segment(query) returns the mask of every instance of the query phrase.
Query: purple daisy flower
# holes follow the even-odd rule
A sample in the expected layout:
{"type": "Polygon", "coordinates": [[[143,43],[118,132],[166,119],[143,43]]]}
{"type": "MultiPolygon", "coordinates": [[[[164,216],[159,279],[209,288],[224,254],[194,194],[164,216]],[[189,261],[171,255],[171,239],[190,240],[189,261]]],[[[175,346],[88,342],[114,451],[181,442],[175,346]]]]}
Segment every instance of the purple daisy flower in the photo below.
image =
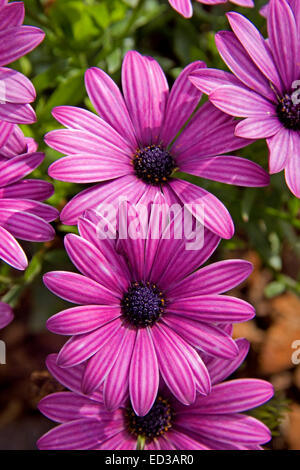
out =
{"type": "Polygon", "coordinates": [[[22,2],[14,2],[9,4],[4,0],[0,1],[0,147],[3,146],[8,135],[12,128],[13,123],[20,124],[28,124],[36,121],[35,113],[28,103],[35,101],[35,90],[30,81],[22,74],[14,70],[3,67],[20,58],[37,47],[44,38],[44,32],[37,28],[23,25],[24,15],[24,6],[22,2]]]}
{"type": "Polygon", "coordinates": [[[53,110],[54,117],[67,128],[51,131],[45,138],[47,144],[57,150],[68,155],[52,164],[49,169],[49,175],[58,180],[82,183],[100,182],[101,183],[85,190],[76,196],[66,205],[61,214],[61,221],[66,224],[76,224],[79,216],[87,209],[96,208],[103,203],[116,203],[121,196],[135,204],[145,193],[150,203],[162,190],[170,206],[174,203],[186,204],[197,203],[204,205],[204,223],[210,230],[224,238],[231,238],[234,231],[233,222],[226,208],[217,198],[200,187],[172,176],[176,170],[217,181],[244,186],[265,186],[269,184],[269,176],[261,167],[248,160],[223,154],[248,145],[250,141],[234,136],[235,123],[233,118],[221,112],[210,103],[206,103],[197,111],[178,137],[179,132],[195,110],[202,95],[189,81],[188,76],[195,70],[206,65],[201,62],[195,62],[186,67],[177,79],[170,93],[164,73],[155,60],[133,51],[126,53],[122,70],[123,97],[119,89],[109,76],[97,67],[86,71],[86,87],[90,98],[100,117],[83,109],[62,105],[53,110]]]}
{"type": "MultiPolygon", "coordinates": [[[[192,17],[193,13],[193,9],[191,0],[168,0],[171,6],[180,14],[184,17],[188,18],[192,17]]],[[[237,5],[245,7],[254,7],[254,0],[195,0],[199,3],[207,5],[214,5],[227,3],[229,1],[237,5]]]]}
{"type": "Polygon", "coordinates": [[[265,40],[253,24],[242,15],[232,12],[227,15],[233,32],[224,31],[216,34],[216,43],[220,54],[234,75],[223,71],[211,69],[204,71],[200,70],[192,74],[191,79],[195,86],[208,94],[212,103],[220,109],[233,116],[246,118],[237,124],[235,134],[241,137],[252,139],[266,138],[269,149],[269,170],[271,174],[279,172],[284,169],[286,182],[293,194],[300,198],[300,103],[299,99],[300,73],[300,50],[299,46],[300,30],[300,11],[298,2],[291,0],[271,0],[268,6],[268,40],[265,40]]]}
{"type": "Polygon", "coordinates": [[[0,302],[0,329],[4,328],[6,326],[12,321],[14,316],[11,307],[7,304],[3,302],[0,302]]]}
{"type": "Polygon", "coordinates": [[[221,382],[234,372],[244,359],[248,351],[248,341],[240,339],[236,341],[238,354],[234,360],[214,359],[210,358],[206,364],[211,376],[213,385],[209,397],[198,396],[193,405],[185,406],[172,397],[162,382],[157,396],[147,415],[139,417],[126,399],[114,412],[107,411],[104,405],[103,394],[100,390],[87,397],[81,393],[81,377],[84,369],[81,365],[70,369],[62,369],[56,365],[56,355],[47,356],[47,365],[50,372],[58,381],[71,391],[55,393],[42,399],[39,404],[40,411],[50,419],[61,424],[41,437],[37,443],[38,449],[69,450],[136,450],[138,437],[145,442],[144,450],[257,450],[271,438],[270,432],[266,426],[256,419],[240,413],[265,403],[273,396],[273,389],[270,383],[257,379],[240,379],[221,382]]]}
{"type": "Polygon", "coordinates": [[[36,151],[38,145],[30,138],[26,138],[16,124],[4,146],[0,150],[0,258],[15,268],[22,270],[27,267],[27,257],[15,237],[23,240],[39,242],[48,241],[54,238],[55,232],[49,223],[58,217],[58,211],[54,208],[40,202],[50,197],[53,193],[53,187],[51,183],[39,180],[22,179],[39,166],[44,158],[44,154],[36,151]]]}
{"type": "Polygon", "coordinates": [[[204,395],[209,394],[211,386],[209,374],[197,350],[217,357],[234,359],[239,351],[231,336],[231,323],[248,321],[255,313],[251,305],[240,299],[221,294],[246,279],[252,271],[251,263],[241,260],[231,260],[219,262],[193,272],[206,261],[216,248],[220,239],[208,229],[204,231],[204,245],[202,249],[190,251],[185,249],[185,239],[166,239],[163,234],[173,231],[175,221],[170,223],[161,237],[155,238],[148,235],[143,239],[116,239],[99,237],[99,217],[91,211],[88,218],[81,217],[77,223],[81,237],[70,233],[65,238],[65,247],[72,262],[82,274],[56,271],[47,273],[44,277],[44,281],[49,290],[60,297],[79,306],[65,310],[51,317],[47,323],[48,329],[56,334],[73,335],[58,354],[58,365],[67,369],[83,362],[82,389],[88,395],[103,385],[104,402],[108,410],[117,409],[124,398],[129,393],[134,410],[139,415],[145,415],[153,405],[158,389],[160,375],[177,399],[185,404],[194,403],[197,391],[204,395]]]}

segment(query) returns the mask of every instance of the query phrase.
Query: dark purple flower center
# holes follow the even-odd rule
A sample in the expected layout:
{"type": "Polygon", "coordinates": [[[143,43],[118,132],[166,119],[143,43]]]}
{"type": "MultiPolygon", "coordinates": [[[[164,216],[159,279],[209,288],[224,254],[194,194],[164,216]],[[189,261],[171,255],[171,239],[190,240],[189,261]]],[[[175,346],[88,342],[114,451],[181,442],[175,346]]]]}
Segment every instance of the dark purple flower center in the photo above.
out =
{"type": "Polygon", "coordinates": [[[138,150],[134,156],[133,161],[133,165],[137,176],[144,181],[153,185],[159,185],[167,181],[176,167],[174,159],[170,153],[159,145],[152,145],[138,150]]]}
{"type": "Polygon", "coordinates": [[[164,302],[163,294],[156,285],[143,281],[139,282],[132,282],[128,290],[124,295],[121,303],[123,315],[132,325],[139,327],[145,327],[153,325],[158,320],[162,314],[164,309],[164,302]]]}
{"type": "Polygon", "coordinates": [[[128,429],[130,433],[136,436],[142,436],[146,438],[151,439],[161,436],[171,428],[174,414],[168,400],[161,397],[158,397],[155,402],[148,414],[142,417],[137,416],[131,408],[127,409],[126,414],[127,423],[128,429]]]}
{"type": "Polygon", "coordinates": [[[277,114],[280,121],[284,126],[285,128],[293,130],[300,130],[300,102],[299,104],[295,102],[290,95],[286,94],[285,96],[280,99],[277,108],[277,114]]]}

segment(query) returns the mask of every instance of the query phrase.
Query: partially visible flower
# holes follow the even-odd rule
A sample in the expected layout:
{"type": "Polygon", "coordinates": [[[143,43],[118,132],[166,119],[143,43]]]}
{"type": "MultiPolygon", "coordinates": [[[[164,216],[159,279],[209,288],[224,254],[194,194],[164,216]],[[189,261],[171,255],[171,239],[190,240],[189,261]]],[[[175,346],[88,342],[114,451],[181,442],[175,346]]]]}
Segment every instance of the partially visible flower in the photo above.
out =
{"type": "Polygon", "coordinates": [[[161,237],[153,238],[148,232],[144,240],[128,237],[123,239],[99,238],[99,225],[96,214],[92,213],[88,218],[80,218],[78,222],[80,236],[69,234],[65,237],[65,247],[72,262],[82,274],[56,271],[47,273],[44,277],[44,281],[49,290],[64,299],[80,306],[62,311],[49,319],[47,323],[48,329],[56,334],[73,335],[58,354],[58,364],[67,369],[83,362],[82,389],[87,395],[104,384],[104,402],[109,411],[118,408],[124,397],[129,393],[134,410],[139,415],[145,415],[153,405],[159,385],[159,376],[163,377],[166,384],[177,399],[186,405],[195,402],[196,390],[203,395],[209,393],[211,385],[209,374],[197,350],[217,357],[234,359],[239,352],[231,336],[231,323],[247,321],[256,313],[251,305],[240,299],[220,294],[240,283],[248,277],[252,269],[251,263],[241,260],[229,260],[212,264],[194,272],[206,261],[216,248],[220,239],[209,230],[205,230],[203,248],[196,250],[187,250],[184,237],[177,239],[164,237],[165,233],[173,233],[174,222],[167,226],[161,237]]]}
{"type": "Polygon", "coordinates": [[[44,33],[39,28],[23,25],[24,15],[24,7],[23,2],[15,2],[9,3],[4,0],[0,4],[0,148],[4,145],[8,135],[11,132],[13,123],[20,124],[28,124],[35,121],[35,114],[29,103],[35,100],[35,90],[29,79],[17,71],[3,67],[17,60],[37,47],[44,38],[44,33]]]}
{"type": "Polygon", "coordinates": [[[79,216],[87,209],[96,208],[103,203],[115,203],[121,195],[134,204],[145,194],[150,203],[157,194],[163,192],[169,204],[202,204],[204,208],[204,225],[222,238],[231,238],[234,231],[232,219],[224,205],[214,196],[202,188],[176,177],[178,171],[217,181],[243,186],[265,186],[269,184],[269,177],[261,167],[245,159],[224,154],[247,145],[251,142],[234,136],[235,120],[206,102],[194,115],[179,136],[178,135],[196,108],[202,95],[188,80],[188,76],[199,67],[206,67],[203,62],[195,62],[186,67],[178,77],[170,93],[165,76],[157,61],[131,50],[125,56],[122,69],[123,97],[116,85],[108,75],[98,68],[92,68],[86,71],[86,85],[89,96],[100,117],[86,110],[68,106],[61,106],[53,109],[53,116],[67,128],[52,131],[46,135],[45,140],[50,147],[69,155],[54,162],[49,169],[49,175],[58,180],[82,183],[101,182],[77,195],[65,206],[61,214],[61,220],[66,224],[76,224],[79,216]]]}
{"type": "Polygon", "coordinates": [[[210,101],[221,110],[233,116],[246,118],[237,124],[235,132],[236,136],[252,139],[266,138],[269,149],[269,170],[271,174],[279,172],[284,169],[286,182],[289,188],[295,196],[300,197],[300,50],[299,46],[300,32],[300,10],[298,1],[271,0],[268,6],[268,41],[264,38],[251,22],[238,13],[232,12],[227,15],[233,32],[223,31],[216,35],[216,42],[220,55],[234,74],[214,69],[200,70],[192,74],[191,80],[197,88],[209,94],[210,101]]]}
{"type": "Polygon", "coordinates": [[[14,316],[11,307],[7,304],[3,302],[0,302],[0,329],[4,328],[6,326],[12,321],[14,316]]]}
{"type": "MultiPolygon", "coordinates": [[[[184,17],[188,18],[192,17],[193,13],[193,9],[191,0],[168,0],[171,6],[179,13],[184,17]]],[[[198,2],[207,5],[214,5],[227,3],[229,1],[237,5],[247,7],[254,7],[254,0],[195,0],[198,2]]]]}
{"type": "Polygon", "coordinates": [[[54,238],[55,232],[49,223],[58,217],[58,211],[52,207],[40,202],[50,197],[53,192],[53,185],[42,180],[32,179],[22,179],[39,166],[44,158],[44,154],[36,151],[37,146],[33,139],[25,138],[20,129],[15,124],[5,145],[0,150],[0,258],[15,268],[22,270],[27,267],[27,259],[23,250],[15,238],[38,242],[48,241],[54,238]]]}
{"type": "Polygon", "coordinates": [[[267,382],[255,379],[238,379],[220,383],[227,377],[232,374],[244,359],[248,351],[248,344],[246,340],[240,339],[236,341],[239,352],[234,360],[210,359],[207,366],[211,376],[213,385],[210,395],[205,397],[198,396],[194,404],[186,407],[172,397],[162,383],[156,400],[146,416],[140,417],[136,415],[129,402],[124,401],[115,412],[108,412],[105,408],[101,389],[87,397],[81,393],[81,377],[84,369],[81,365],[70,369],[62,369],[56,365],[56,355],[47,356],[47,365],[51,374],[71,392],[54,393],[42,399],[39,405],[40,411],[51,420],[62,423],[41,437],[37,443],[38,449],[69,450],[136,450],[138,437],[145,442],[144,450],[259,450],[263,444],[269,441],[271,436],[267,427],[255,418],[240,413],[258,406],[269,400],[273,394],[273,387],[267,382]]]}

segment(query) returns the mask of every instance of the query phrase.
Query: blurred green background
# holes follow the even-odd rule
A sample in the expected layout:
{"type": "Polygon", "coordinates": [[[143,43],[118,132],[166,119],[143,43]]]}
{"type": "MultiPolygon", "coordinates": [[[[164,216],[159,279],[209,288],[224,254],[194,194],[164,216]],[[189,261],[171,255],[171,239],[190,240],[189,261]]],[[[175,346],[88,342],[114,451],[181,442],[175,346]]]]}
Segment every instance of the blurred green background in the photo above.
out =
{"type": "MultiPolygon", "coordinates": [[[[193,2],[194,10],[193,18],[189,20],[182,18],[171,8],[166,0],[25,0],[26,14],[25,23],[43,28],[47,37],[37,49],[11,66],[28,76],[33,82],[37,92],[37,98],[34,105],[37,115],[37,124],[22,127],[26,135],[34,138],[46,155],[43,165],[33,173],[35,177],[45,178],[49,164],[62,155],[44,145],[43,134],[59,126],[51,115],[51,109],[55,106],[64,104],[81,106],[93,110],[84,87],[84,73],[87,67],[97,66],[109,73],[116,82],[120,83],[120,69],[125,52],[133,48],[158,60],[167,75],[170,85],[186,65],[195,60],[205,61],[209,67],[227,69],[219,56],[214,41],[215,32],[228,28],[225,12],[233,9],[247,15],[266,36],[265,19],[259,15],[259,9],[266,1],[256,0],[256,9],[239,8],[230,3],[212,7],[193,2]]],[[[271,185],[267,188],[240,188],[191,177],[193,182],[206,188],[222,200],[232,215],[237,231],[232,240],[222,242],[214,259],[220,260],[236,256],[245,257],[255,254],[259,268],[268,272],[267,280],[262,287],[264,299],[271,300],[288,292],[300,296],[300,222],[299,217],[300,201],[290,193],[285,184],[283,173],[271,177],[271,185]]],[[[47,318],[67,304],[57,299],[44,288],[41,279],[41,274],[46,271],[60,269],[73,269],[65,254],[62,241],[65,233],[77,228],[62,226],[58,220],[55,224],[57,232],[56,241],[46,244],[24,244],[31,261],[25,275],[12,270],[5,264],[0,267],[0,295],[16,309],[18,318],[25,322],[28,333],[34,335],[43,334],[47,318]]],[[[69,199],[83,189],[83,185],[55,182],[55,195],[48,201],[60,210],[69,199]]],[[[268,150],[264,141],[259,141],[236,153],[261,164],[264,168],[268,169],[268,150]]],[[[271,325],[271,319],[261,321],[258,315],[257,326],[265,330],[271,325]]],[[[280,404],[276,403],[272,411],[275,422],[280,404]]],[[[44,355],[38,363],[42,368],[44,355]]],[[[300,402],[298,394],[295,400],[300,402]]]]}

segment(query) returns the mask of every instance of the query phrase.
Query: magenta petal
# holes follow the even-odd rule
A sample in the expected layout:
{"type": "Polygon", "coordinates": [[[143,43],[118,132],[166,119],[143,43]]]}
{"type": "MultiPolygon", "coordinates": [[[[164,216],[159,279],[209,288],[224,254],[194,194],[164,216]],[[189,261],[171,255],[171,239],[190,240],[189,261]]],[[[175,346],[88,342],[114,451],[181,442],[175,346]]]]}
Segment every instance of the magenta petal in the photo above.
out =
{"type": "Polygon", "coordinates": [[[53,178],[62,181],[78,183],[88,183],[106,181],[130,174],[134,174],[133,169],[126,160],[120,161],[105,156],[101,158],[97,155],[93,155],[89,153],[68,156],[58,160],[51,164],[49,168],[49,175],[53,178]]]}
{"type": "MultiPolygon", "coordinates": [[[[113,292],[116,297],[120,297],[122,292],[118,285],[116,277],[107,260],[102,254],[94,245],[83,238],[73,234],[67,234],[64,240],[66,250],[72,262],[83,275],[94,280],[104,286],[112,292],[113,292]]],[[[0,209],[1,207],[1,201],[0,203],[0,209]]]]}
{"type": "Polygon", "coordinates": [[[1,174],[0,179],[0,187],[2,187],[15,182],[22,178],[30,173],[40,165],[44,158],[44,153],[30,153],[28,154],[22,154],[12,158],[4,162],[0,163],[0,170],[1,174]]]}
{"type": "Polygon", "coordinates": [[[32,107],[28,104],[23,104],[7,103],[0,105],[0,119],[9,122],[17,124],[31,124],[36,122],[36,116],[34,111],[32,107]]]}
{"type": "Polygon", "coordinates": [[[113,366],[117,358],[122,344],[126,337],[122,330],[119,333],[110,338],[110,340],[106,342],[96,354],[90,358],[86,365],[83,376],[81,390],[82,388],[83,393],[90,395],[94,391],[100,387],[106,378],[113,366]]]}
{"type": "MultiPolygon", "coordinates": [[[[57,365],[57,354],[51,354],[47,356],[46,363],[47,367],[52,376],[65,387],[73,391],[78,395],[82,394],[81,386],[81,382],[84,371],[85,364],[82,364],[68,368],[62,368],[57,365]]],[[[90,399],[98,402],[103,404],[103,398],[102,394],[99,390],[89,396],[90,399]]]]}
{"type": "Polygon", "coordinates": [[[135,51],[129,51],[124,58],[122,69],[122,84],[125,101],[132,121],[135,128],[139,143],[145,146],[158,143],[160,130],[162,123],[163,123],[169,90],[167,81],[163,72],[160,66],[153,58],[144,56],[135,51]]]}
{"type": "Polygon", "coordinates": [[[222,323],[222,322],[229,323],[246,321],[251,319],[255,316],[255,311],[252,305],[240,299],[226,295],[201,295],[190,297],[179,298],[170,302],[168,302],[167,311],[178,315],[185,318],[185,317],[200,321],[213,323],[217,322],[222,323]]]}
{"type": "Polygon", "coordinates": [[[253,61],[265,76],[269,80],[276,86],[278,90],[281,90],[281,81],[274,63],[273,58],[269,50],[263,37],[252,23],[242,15],[235,12],[229,12],[227,15],[231,28],[253,61]]]}
{"type": "Polygon", "coordinates": [[[225,360],[222,358],[214,357],[210,356],[205,359],[205,363],[210,375],[213,384],[219,383],[223,380],[230,376],[241,364],[244,360],[248,353],[250,344],[246,339],[237,339],[236,344],[238,348],[238,355],[230,360],[225,360]]]}
{"type": "Polygon", "coordinates": [[[289,156],[285,170],[285,176],[286,182],[288,186],[291,191],[296,197],[300,198],[300,157],[299,150],[300,138],[299,133],[294,132],[290,132],[289,140],[290,140],[289,144],[290,146],[291,152],[289,156]]]}
{"type": "Polygon", "coordinates": [[[156,353],[153,343],[151,333],[148,328],[138,330],[134,347],[129,375],[129,389],[131,401],[135,413],[139,416],[143,416],[147,414],[151,408],[155,400],[157,394],[159,382],[159,371],[156,353]]]}
{"type": "Polygon", "coordinates": [[[163,127],[160,134],[160,139],[166,146],[170,144],[182,127],[185,124],[192,114],[200,100],[202,95],[188,80],[188,76],[196,70],[207,67],[205,63],[200,61],[192,63],[185,67],[176,80],[171,90],[167,105],[163,127]]]}
{"type": "Polygon", "coordinates": [[[176,431],[175,429],[171,429],[165,436],[165,438],[171,442],[175,447],[178,450],[208,450],[208,447],[202,444],[198,441],[181,432],[176,431]]]}
{"type": "Polygon", "coordinates": [[[292,83],[298,77],[297,73],[299,65],[295,59],[298,55],[298,33],[295,18],[292,10],[286,0],[279,1],[271,1],[269,6],[267,26],[268,24],[268,33],[270,46],[279,71],[286,89],[289,90],[292,83]]]}
{"type": "Polygon", "coordinates": [[[21,2],[14,2],[7,5],[5,0],[3,7],[0,2],[1,11],[0,12],[0,20],[1,30],[8,29],[15,26],[20,26],[23,24],[25,12],[24,4],[21,2]]]}
{"type": "Polygon", "coordinates": [[[171,338],[172,331],[169,335],[169,328],[161,324],[155,324],[151,331],[153,338],[158,360],[160,372],[166,384],[179,401],[187,405],[193,403],[195,399],[195,383],[192,371],[186,359],[182,355],[175,342],[171,338]]]}
{"type": "Polygon", "coordinates": [[[29,103],[35,100],[36,95],[35,90],[30,80],[20,73],[14,70],[6,68],[0,67],[0,81],[3,85],[5,93],[5,95],[0,97],[0,99],[6,103],[29,103]]]}
{"type": "Polygon", "coordinates": [[[72,303],[85,304],[93,304],[97,303],[102,304],[107,304],[115,306],[118,305],[118,299],[110,291],[93,280],[76,273],[60,271],[52,271],[54,272],[49,272],[44,275],[44,282],[47,288],[56,295],[72,303]]]}
{"type": "Polygon", "coordinates": [[[3,121],[0,120],[0,148],[3,147],[6,143],[9,137],[10,137],[14,127],[14,124],[3,121]]]}
{"type": "Polygon", "coordinates": [[[206,414],[223,414],[236,413],[250,409],[261,405],[269,400],[274,395],[274,390],[271,384],[265,381],[256,379],[240,379],[226,382],[214,386],[210,395],[204,398],[199,398],[194,406],[195,406],[200,413],[206,414]]]}
{"type": "Polygon", "coordinates": [[[276,106],[265,98],[254,91],[248,89],[243,86],[225,85],[227,86],[221,86],[212,92],[209,97],[211,102],[222,111],[232,116],[245,117],[264,117],[264,118],[276,116],[276,106]]]}
{"type": "Polygon", "coordinates": [[[257,139],[271,137],[281,129],[282,125],[277,117],[273,117],[261,118],[254,117],[245,119],[239,122],[236,127],[235,131],[235,135],[246,138],[253,139],[257,139]]]}
{"type": "Polygon", "coordinates": [[[88,359],[96,353],[117,333],[121,326],[120,321],[118,318],[93,331],[86,334],[78,335],[74,336],[69,340],[65,344],[61,350],[57,358],[57,364],[61,367],[71,367],[81,363],[88,359]]]}
{"type": "Polygon", "coordinates": [[[46,181],[35,179],[37,180],[28,180],[24,179],[24,180],[14,183],[0,189],[0,198],[8,198],[29,199],[38,201],[42,201],[47,199],[53,195],[54,189],[52,184],[46,181]]]}
{"type": "Polygon", "coordinates": [[[110,411],[117,409],[128,395],[128,386],[130,366],[132,358],[133,350],[136,338],[136,330],[127,328],[124,339],[115,362],[106,379],[104,385],[103,393],[105,406],[110,411]]]}
{"type": "MultiPolygon", "coordinates": [[[[228,66],[237,78],[241,80],[246,86],[269,99],[272,101],[276,101],[275,95],[269,84],[269,82],[266,78],[260,71],[245,50],[237,38],[232,32],[226,31],[222,31],[217,33],[215,38],[217,47],[220,54],[224,61],[228,66]]],[[[220,83],[220,85],[225,85],[225,83],[220,83]]]]}
{"type": "Polygon", "coordinates": [[[52,206],[41,203],[41,202],[28,199],[14,198],[9,198],[1,199],[0,197],[0,211],[5,210],[5,209],[13,212],[17,212],[22,211],[27,212],[43,219],[48,222],[55,220],[58,216],[58,211],[54,208],[52,206]]]}
{"type": "Polygon", "coordinates": [[[100,404],[86,397],[78,395],[72,392],[60,392],[56,393],[53,393],[45,397],[39,402],[38,407],[41,412],[51,420],[61,423],[79,419],[92,418],[98,418],[102,408],[100,404]]]}
{"type": "Polygon", "coordinates": [[[191,0],[168,0],[171,6],[180,14],[184,17],[187,18],[191,18],[193,14],[193,10],[191,2],[191,0]]]}
{"type": "Polygon", "coordinates": [[[204,438],[206,437],[213,441],[214,440],[224,443],[243,445],[261,444],[270,441],[270,432],[266,426],[259,421],[252,417],[238,414],[217,415],[201,415],[201,419],[199,419],[199,415],[195,415],[193,419],[190,415],[188,422],[186,420],[183,416],[178,417],[177,426],[179,428],[187,429],[189,432],[193,432],[204,438]]]}
{"type": "Polygon", "coordinates": [[[29,241],[43,242],[52,240],[55,236],[55,232],[52,226],[48,224],[45,220],[35,215],[28,212],[16,212],[9,210],[1,209],[0,216],[0,224],[3,228],[7,230],[14,236],[21,239],[29,241]]]}
{"type": "Polygon", "coordinates": [[[29,26],[23,26],[21,27],[13,27],[7,30],[0,31],[0,41],[1,45],[0,58],[0,65],[6,65],[10,63],[15,61],[29,52],[39,45],[41,43],[45,36],[44,32],[38,28],[33,27],[29,26]]]}
{"type": "Polygon", "coordinates": [[[204,220],[200,220],[201,223],[210,230],[222,238],[229,239],[234,235],[234,229],[233,222],[228,211],[222,203],[213,195],[198,186],[182,180],[177,179],[169,183],[173,190],[177,195],[183,204],[190,205],[193,214],[194,211],[197,218],[198,214],[195,212],[197,204],[201,208],[203,208],[204,216],[204,220]]]}
{"type": "Polygon", "coordinates": [[[261,166],[249,160],[235,156],[224,155],[224,156],[209,157],[207,158],[186,160],[186,162],[182,163],[180,169],[185,172],[215,181],[241,186],[252,187],[261,187],[269,185],[269,176],[261,166]]]}
{"type": "MultiPolygon", "coordinates": [[[[294,154],[294,137],[298,140],[296,134],[293,136],[294,132],[287,129],[282,126],[280,130],[273,136],[267,139],[267,143],[269,150],[269,170],[271,174],[277,173],[284,169],[286,165],[290,158],[298,158],[294,154]]],[[[298,143],[296,147],[298,149],[298,143]]]]}
{"type": "Polygon", "coordinates": [[[6,326],[12,321],[14,317],[13,312],[10,306],[7,304],[3,302],[0,302],[0,329],[4,328],[6,326]]]}
{"type": "Polygon", "coordinates": [[[203,323],[186,318],[182,318],[177,315],[168,314],[164,318],[164,323],[165,323],[191,345],[210,355],[220,357],[224,359],[232,359],[238,355],[238,347],[231,337],[220,328],[206,323],[203,323]]]}
{"type": "Polygon", "coordinates": [[[99,442],[103,433],[101,421],[97,419],[87,418],[73,421],[62,424],[56,428],[52,429],[38,440],[37,445],[38,449],[43,450],[88,450],[94,448],[99,442]]]}
{"type": "Polygon", "coordinates": [[[0,225],[0,258],[10,265],[19,270],[23,270],[27,268],[28,262],[26,256],[23,250],[16,240],[7,230],[0,225]]]}
{"type": "Polygon", "coordinates": [[[112,204],[117,202],[119,197],[124,197],[136,202],[147,188],[146,184],[131,175],[127,175],[117,179],[96,185],[83,191],[74,197],[64,208],[61,213],[61,219],[64,224],[69,225],[73,225],[77,222],[79,217],[88,209],[97,209],[97,207],[101,207],[101,204],[112,204]]]}
{"type": "Polygon", "coordinates": [[[51,317],[47,320],[47,328],[54,333],[64,335],[76,335],[90,332],[117,318],[121,315],[120,307],[113,307],[109,305],[85,305],[64,310],[51,317]]]}
{"type": "Polygon", "coordinates": [[[240,85],[240,81],[236,77],[230,73],[222,70],[209,68],[209,69],[204,68],[202,69],[198,69],[192,73],[189,77],[189,79],[198,89],[207,94],[210,94],[212,91],[220,86],[229,85],[240,85]]]}
{"type": "Polygon", "coordinates": [[[137,143],[133,126],[122,95],[119,89],[112,79],[103,71],[95,67],[92,67],[86,71],[85,78],[86,89],[91,100],[100,117],[103,119],[129,142],[133,150],[137,147],[137,143]]]}
{"type": "Polygon", "coordinates": [[[217,262],[200,269],[193,274],[187,277],[180,282],[176,284],[173,288],[168,291],[168,300],[192,297],[197,295],[220,294],[235,287],[244,281],[251,273],[253,268],[251,263],[247,261],[236,259],[238,260],[229,260],[217,262]]]}

